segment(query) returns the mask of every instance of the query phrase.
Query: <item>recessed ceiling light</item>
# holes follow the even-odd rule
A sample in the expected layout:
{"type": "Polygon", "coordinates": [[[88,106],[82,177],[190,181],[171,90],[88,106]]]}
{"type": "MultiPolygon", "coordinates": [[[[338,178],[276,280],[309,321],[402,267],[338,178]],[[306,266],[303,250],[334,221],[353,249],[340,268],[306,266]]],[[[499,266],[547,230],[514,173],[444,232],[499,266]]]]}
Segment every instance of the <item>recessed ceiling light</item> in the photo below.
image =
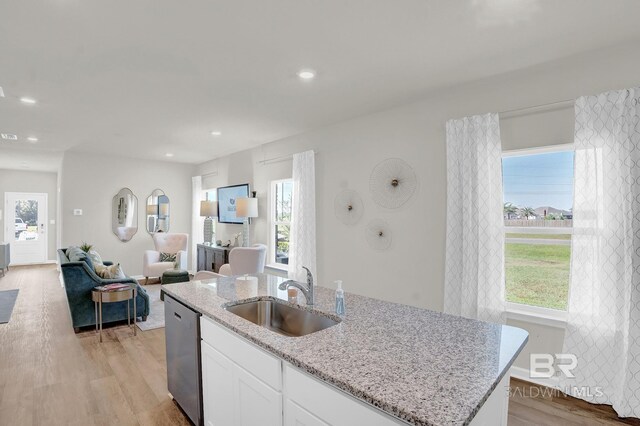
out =
{"type": "Polygon", "coordinates": [[[27,140],[30,142],[38,142],[38,138],[36,137],[27,137],[27,140]]]}
{"type": "Polygon", "coordinates": [[[175,155],[172,153],[166,153],[165,156],[168,157],[172,157],[175,155]]]}
{"type": "Polygon", "coordinates": [[[18,139],[17,135],[14,134],[2,133],[1,132],[0,137],[3,139],[8,140],[12,140],[14,141],[18,139]]]}
{"type": "Polygon", "coordinates": [[[221,136],[222,134],[222,132],[220,131],[211,131],[211,135],[214,136],[221,136]]]}
{"type": "Polygon", "coordinates": [[[308,69],[302,69],[304,70],[300,70],[297,74],[300,79],[305,80],[309,80],[313,79],[316,75],[315,71],[308,69]]]}
{"type": "Polygon", "coordinates": [[[35,99],[27,97],[22,97],[21,96],[20,101],[27,104],[35,104],[37,101],[35,99]]]}

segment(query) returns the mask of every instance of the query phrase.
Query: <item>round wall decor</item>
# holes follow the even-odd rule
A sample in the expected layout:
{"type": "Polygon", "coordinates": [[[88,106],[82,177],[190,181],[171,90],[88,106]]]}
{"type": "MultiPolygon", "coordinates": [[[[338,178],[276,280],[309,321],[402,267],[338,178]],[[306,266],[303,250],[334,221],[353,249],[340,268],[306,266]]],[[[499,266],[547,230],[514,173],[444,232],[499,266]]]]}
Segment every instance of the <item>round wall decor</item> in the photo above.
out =
{"type": "Polygon", "coordinates": [[[373,248],[377,250],[386,250],[391,246],[392,238],[392,234],[390,229],[388,223],[380,219],[374,219],[367,224],[365,231],[368,244],[373,248]]]}
{"type": "Polygon", "coordinates": [[[348,189],[344,189],[335,196],[334,203],[334,209],[336,217],[343,223],[346,225],[355,225],[362,217],[364,209],[362,200],[360,196],[356,191],[348,189]]]}
{"type": "Polygon", "coordinates": [[[408,201],[414,193],[417,186],[417,178],[413,169],[408,163],[401,159],[397,158],[391,158],[382,161],[375,166],[370,177],[370,190],[373,200],[380,206],[390,209],[395,209],[400,207],[408,201]]]}

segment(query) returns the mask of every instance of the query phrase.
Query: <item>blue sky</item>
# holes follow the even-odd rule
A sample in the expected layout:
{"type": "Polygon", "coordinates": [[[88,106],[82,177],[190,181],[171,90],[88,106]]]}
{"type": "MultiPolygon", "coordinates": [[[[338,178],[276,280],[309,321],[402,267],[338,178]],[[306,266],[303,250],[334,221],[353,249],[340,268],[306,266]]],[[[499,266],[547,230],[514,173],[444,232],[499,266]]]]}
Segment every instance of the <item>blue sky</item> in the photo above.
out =
{"type": "Polygon", "coordinates": [[[542,206],[551,206],[559,209],[568,210],[573,206],[573,151],[558,152],[521,156],[503,157],[503,180],[504,202],[510,202],[519,207],[529,207],[536,208],[542,206]]]}

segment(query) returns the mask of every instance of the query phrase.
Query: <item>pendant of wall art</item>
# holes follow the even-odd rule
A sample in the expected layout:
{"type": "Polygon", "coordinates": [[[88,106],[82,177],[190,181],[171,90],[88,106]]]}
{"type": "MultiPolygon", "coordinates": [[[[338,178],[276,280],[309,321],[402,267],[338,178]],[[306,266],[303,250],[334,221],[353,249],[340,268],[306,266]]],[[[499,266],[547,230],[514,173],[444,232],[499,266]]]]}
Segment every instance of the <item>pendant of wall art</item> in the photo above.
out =
{"type": "Polygon", "coordinates": [[[387,222],[380,219],[374,219],[368,223],[365,229],[365,236],[368,243],[373,249],[380,250],[386,250],[391,246],[392,240],[392,232],[387,222]]]}
{"type": "Polygon", "coordinates": [[[334,200],[334,209],[336,217],[344,224],[349,226],[356,225],[362,217],[364,210],[363,202],[361,197],[356,191],[348,189],[344,189],[337,194],[334,200]]]}
{"type": "Polygon", "coordinates": [[[375,166],[371,174],[369,185],[372,198],[379,205],[385,208],[392,209],[396,209],[402,206],[411,198],[415,191],[417,186],[417,178],[413,169],[408,163],[401,159],[397,158],[391,158],[382,161],[375,166]]]}

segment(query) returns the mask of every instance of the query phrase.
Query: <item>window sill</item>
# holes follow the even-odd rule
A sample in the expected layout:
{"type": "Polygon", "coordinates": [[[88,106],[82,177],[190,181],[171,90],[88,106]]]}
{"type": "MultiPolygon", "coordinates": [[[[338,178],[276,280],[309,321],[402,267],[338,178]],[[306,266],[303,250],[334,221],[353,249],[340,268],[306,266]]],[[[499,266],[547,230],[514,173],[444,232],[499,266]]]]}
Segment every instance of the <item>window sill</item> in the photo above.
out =
{"type": "Polygon", "coordinates": [[[506,306],[507,318],[513,320],[526,322],[548,326],[558,328],[565,328],[567,321],[567,312],[544,308],[529,306],[515,303],[507,302],[506,306]]]}
{"type": "Polygon", "coordinates": [[[288,273],[288,269],[286,265],[276,264],[269,264],[265,266],[265,270],[270,270],[278,274],[286,276],[288,273]]]}

